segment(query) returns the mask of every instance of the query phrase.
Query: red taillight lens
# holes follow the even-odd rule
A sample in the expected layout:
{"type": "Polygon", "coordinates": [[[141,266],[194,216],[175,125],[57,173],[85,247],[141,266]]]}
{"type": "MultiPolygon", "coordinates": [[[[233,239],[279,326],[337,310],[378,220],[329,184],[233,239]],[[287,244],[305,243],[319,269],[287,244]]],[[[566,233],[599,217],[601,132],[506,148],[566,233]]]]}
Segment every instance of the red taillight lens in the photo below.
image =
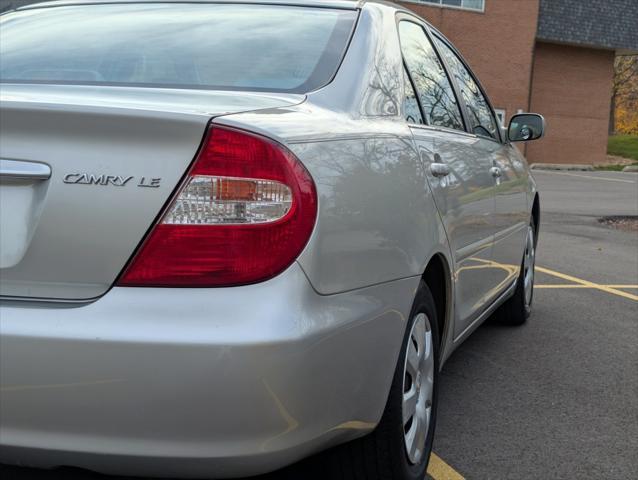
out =
{"type": "Polygon", "coordinates": [[[223,127],[213,127],[208,134],[203,147],[172,203],[124,271],[117,284],[121,286],[187,286],[196,287],[229,286],[259,282],[273,277],[289,266],[301,252],[308,240],[314,226],[317,210],[317,198],[314,184],[308,172],[289,150],[272,140],[250,133],[223,127]]]}

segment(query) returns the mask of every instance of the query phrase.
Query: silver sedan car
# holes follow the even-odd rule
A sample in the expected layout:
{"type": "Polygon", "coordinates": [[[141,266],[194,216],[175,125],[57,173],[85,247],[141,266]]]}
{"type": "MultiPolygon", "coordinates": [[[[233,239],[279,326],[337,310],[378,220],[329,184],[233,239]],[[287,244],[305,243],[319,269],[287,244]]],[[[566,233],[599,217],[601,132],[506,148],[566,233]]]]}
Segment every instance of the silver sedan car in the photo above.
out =
{"type": "Polygon", "coordinates": [[[483,88],[457,50],[430,24],[396,5],[373,1],[82,1],[51,2],[19,9],[0,16],[1,94],[0,141],[0,296],[0,462],[44,467],[75,466],[107,473],[183,477],[237,477],[269,472],[326,449],[326,478],[406,479],[422,479],[431,454],[437,411],[438,371],[454,349],[492,313],[509,324],[523,324],[531,310],[540,201],[525,159],[512,142],[541,138],[545,123],[540,115],[519,114],[502,128],[483,88]]]}

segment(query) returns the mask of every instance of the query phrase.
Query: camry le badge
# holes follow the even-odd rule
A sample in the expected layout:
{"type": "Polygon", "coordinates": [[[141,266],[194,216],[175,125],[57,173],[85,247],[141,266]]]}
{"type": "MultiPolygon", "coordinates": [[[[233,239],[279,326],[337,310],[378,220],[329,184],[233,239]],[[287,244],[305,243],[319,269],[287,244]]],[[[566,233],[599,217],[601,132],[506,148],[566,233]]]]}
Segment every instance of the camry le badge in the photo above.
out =
{"type": "MultiPolygon", "coordinates": [[[[103,175],[98,175],[82,173],[69,173],[63,177],[63,182],[69,184],[92,185],[110,186],[123,187],[133,180],[135,176],[103,175]]],[[[137,187],[141,187],[156,188],[160,187],[161,178],[154,178],[140,177],[136,184],[137,187]]]]}

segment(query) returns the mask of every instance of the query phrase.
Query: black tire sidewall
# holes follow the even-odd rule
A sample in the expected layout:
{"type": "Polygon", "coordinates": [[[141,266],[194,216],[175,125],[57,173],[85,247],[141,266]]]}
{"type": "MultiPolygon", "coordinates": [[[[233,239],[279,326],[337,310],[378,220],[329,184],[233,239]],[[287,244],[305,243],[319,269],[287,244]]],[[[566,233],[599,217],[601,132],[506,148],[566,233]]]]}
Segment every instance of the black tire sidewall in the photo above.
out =
{"type": "MultiPolygon", "coordinates": [[[[504,325],[518,326],[524,324],[531,315],[534,293],[533,288],[529,305],[525,300],[525,288],[524,284],[525,276],[524,266],[525,262],[525,249],[521,262],[519,275],[516,281],[516,285],[515,290],[511,297],[504,303],[499,308],[494,315],[495,320],[504,325]]],[[[537,248],[536,231],[533,220],[530,224],[534,238],[534,248],[537,248]]],[[[535,266],[535,257],[534,259],[534,268],[535,266]]],[[[527,236],[525,241],[527,242],[527,236]]]]}
{"type": "Polygon", "coordinates": [[[414,479],[422,480],[425,475],[432,449],[438,408],[439,346],[439,335],[436,308],[432,295],[425,283],[421,282],[418,289],[404,336],[400,355],[395,373],[386,411],[388,419],[384,413],[384,420],[391,422],[391,449],[390,453],[393,459],[394,479],[414,479]],[[434,351],[434,374],[432,407],[429,427],[423,456],[420,463],[414,465],[409,461],[405,447],[402,414],[402,406],[404,366],[407,349],[407,343],[415,318],[420,313],[425,313],[429,319],[432,332],[434,351]]]}

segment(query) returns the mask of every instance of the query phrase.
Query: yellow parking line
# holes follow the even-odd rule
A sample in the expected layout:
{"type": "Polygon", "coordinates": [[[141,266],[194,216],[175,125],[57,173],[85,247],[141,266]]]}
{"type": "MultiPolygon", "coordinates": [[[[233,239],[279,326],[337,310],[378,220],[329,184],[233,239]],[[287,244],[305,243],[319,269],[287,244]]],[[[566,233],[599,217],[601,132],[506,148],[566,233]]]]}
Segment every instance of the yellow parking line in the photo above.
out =
{"type": "Polygon", "coordinates": [[[535,284],[533,289],[587,289],[592,287],[584,285],[578,284],[535,284]]]}
{"type": "Polygon", "coordinates": [[[638,295],[637,295],[604,285],[598,284],[592,282],[568,275],[545,268],[536,266],[536,271],[548,274],[558,278],[591,288],[606,292],[612,294],[632,300],[638,301],[638,295]]]}
{"type": "MultiPolygon", "coordinates": [[[[638,296],[619,289],[638,289],[638,285],[632,284],[605,285],[599,284],[565,274],[542,267],[536,266],[534,270],[574,283],[566,284],[536,284],[534,288],[545,289],[595,289],[633,300],[638,301],[638,296]]],[[[466,480],[463,476],[444,461],[432,451],[427,473],[433,480],[466,480]]]]}
{"type": "Polygon", "coordinates": [[[465,480],[463,476],[456,471],[446,463],[437,455],[432,451],[429,463],[427,472],[429,476],[436,480],[465,480]]]}
{"type": "MultiPolygon", "coordinates": [[[[536,284],[533,288],[546,289],[590,289],[597,288],[588,285],[576,284],[536,284]]],[[[638,285],[626,285],[600,285],[604,287],[616,289],[638,289],[638,285]]]]}

